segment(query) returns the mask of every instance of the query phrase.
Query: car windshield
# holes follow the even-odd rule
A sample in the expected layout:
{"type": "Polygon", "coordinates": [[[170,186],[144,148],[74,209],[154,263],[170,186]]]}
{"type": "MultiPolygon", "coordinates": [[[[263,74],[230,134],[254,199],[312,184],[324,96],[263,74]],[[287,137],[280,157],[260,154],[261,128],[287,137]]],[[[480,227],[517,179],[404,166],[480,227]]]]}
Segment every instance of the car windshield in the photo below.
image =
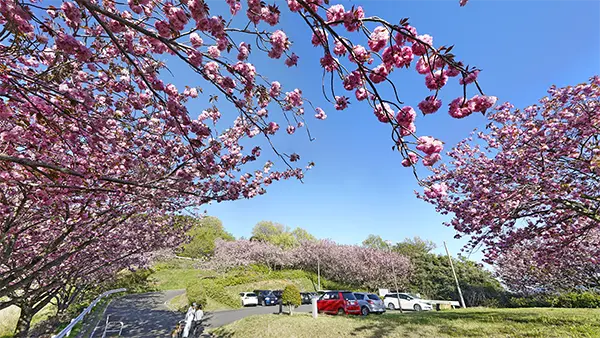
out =
{"type": "Polygon", "coordinates": [[[246,296],[249,297],[256,297],[256,294],[254,293],[247,293],[246,296]]]}
{"type": "Polygon", "coordinates": [[[349,292],[343,292],[342,294],[344,299],[347,300],[356,300],[356,298],[353,293],[349,292]]]}
{"type": "Polygon", "coordinates": [[[359,293],[355,293],[354,296],[357,298],[355,299],[362,300],[364,299],[364,295],[359,293]]]}
{"type": "Polygon", "coordinates": [[[263,291],[262,294],[263,296],[268,297],[272,297],[275,295],[270,291],[263,291]]]}
{"type": "Polygon", "coordinates": [[[372,300],[380,300],[380,299],[377,295],[373,294],[371,294],[367,295],[368,298],[372,300]]]}

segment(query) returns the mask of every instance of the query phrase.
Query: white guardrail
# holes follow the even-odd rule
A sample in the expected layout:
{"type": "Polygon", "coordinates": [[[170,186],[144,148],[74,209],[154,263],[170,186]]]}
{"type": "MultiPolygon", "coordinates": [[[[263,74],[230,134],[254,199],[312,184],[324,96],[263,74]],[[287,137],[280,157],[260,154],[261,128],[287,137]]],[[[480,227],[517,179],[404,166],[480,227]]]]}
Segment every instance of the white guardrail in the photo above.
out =
{"type": "Polygon", "coordinates": [[[71,331],[76,324],[82,321],[85,316],[86,315],[91,312],[91,311],[100,300],[105,297],[111,294],[128,291],[125,288],[117,289],[107,291],[98,296],[81,314],[75,318],[71,320],[71,323],[61,331],[61,332],[51,338],[63,338],[68,337],[71,331]]]}

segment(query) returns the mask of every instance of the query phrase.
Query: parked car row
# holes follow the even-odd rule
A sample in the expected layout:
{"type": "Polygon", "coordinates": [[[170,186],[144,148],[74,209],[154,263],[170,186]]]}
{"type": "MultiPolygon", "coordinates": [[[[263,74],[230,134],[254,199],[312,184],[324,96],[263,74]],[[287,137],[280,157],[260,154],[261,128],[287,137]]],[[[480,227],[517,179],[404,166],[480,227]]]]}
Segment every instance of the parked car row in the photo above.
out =
{"type": "MultiPolygon", "coordinates": [[[[366,316],[371,313],[381,314],[386,312],[386,308],[389,310],[396,310],[402,308],[402,310],[427,311],[432,310],[432,305],[414,295],[403,293],[388,293],[381,299],[377,294],[362,292],[353,292],[345,290],[331,290],[327,291],[323,291],[320,296],[316,293],[310,292],[300,292],[302,304],[311,304],[313,298],[318,298],[317,303],[317,309],[319,313],[340,314],[353,314],[366,316]]],[[[254,290],[254,292],[244,292],[240,293],[242,306],[255,306],[259,305],[264,306],[276,305],[281,298],[282,290],[254,290]]]]}
{"type": "Polygon", "coordinates": [[[317,308],[319,313],[338,314],[344,314],[367,315],[370,313],[383,313],[386,311],[382,301],[377,295],[359,292],[354,293],[350,291],[342,290],[331,290],[323,293],[317,301],[317,308]]]}

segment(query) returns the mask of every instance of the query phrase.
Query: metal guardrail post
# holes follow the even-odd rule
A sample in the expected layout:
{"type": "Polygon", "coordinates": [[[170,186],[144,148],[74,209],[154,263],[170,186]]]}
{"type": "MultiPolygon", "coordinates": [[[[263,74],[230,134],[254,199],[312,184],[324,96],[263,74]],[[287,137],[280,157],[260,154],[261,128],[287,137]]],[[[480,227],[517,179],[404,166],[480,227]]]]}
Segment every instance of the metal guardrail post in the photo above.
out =
{"type": "Polygon", "coordinates": [[[124,288],[116,289],[107,291],[98,296],[94,301],[74,319],[72,319],[70,324],[66,327],[59,333],[52,338],[63,338],[68,337],[75,325],[82,321],[86,314],[88,314],[102,298],[115,293],[124,292],[128,290],[124,288]]]}

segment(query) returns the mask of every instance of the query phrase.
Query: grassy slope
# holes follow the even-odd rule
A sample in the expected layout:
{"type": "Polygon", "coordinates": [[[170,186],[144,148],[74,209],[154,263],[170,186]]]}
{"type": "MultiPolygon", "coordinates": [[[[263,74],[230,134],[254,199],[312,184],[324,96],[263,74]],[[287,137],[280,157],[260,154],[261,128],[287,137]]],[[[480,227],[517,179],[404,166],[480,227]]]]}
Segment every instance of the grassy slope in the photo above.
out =
{"type": "MultiPolygon", "coordinates": [[[[289,284],[294,284],[302,291],[314,291],[315,287],[312,280],[317,280],[310,274],[299,270],[269,271],[258,269],[250,269],[246,271],[238,270],[224,274],[211,271],[200,270],[193,267],[193,262],[182,260],[174,260],[156,264],[153,268],[155,272],[151,276],[153,287],[159,290],[185,289],[188,284],[197,282],[208,277],[215,277],[222,280],[232,281],[233,285],[225,286],[225,296],[230,300],[229,304],[237,304],[239,299],[239,292],[252,291],[256,289],[282,289],[289,284]],[[244,278],[248,281],[238,284],[233,282],[244,278]]],[[[231,309],[232,307],[209,297],[206,310],[218,310],[231,309]]],[[[185,309],[187,300],[184,295],[170,300],[169,304],[172,309],[185,309]]],[[[323,280],[323,288],[345,287],[323,280]]]]}
{"type": "MultiPolygon", "coordinates": [[[[0,338],[12,337],[17,324],[20,312],[19,308],[15,306],[10,306],[10,307],[0,310],[0,338]]],[[[32,319],[32,328],[36,324],[48,318],[56,313],[56,309],[53,304],[48,304],[39,311],[32,319]]]]}
{"type": "Polygon", "coordinates": [[[351,337],[474,337],[499,338],[514,337],[600,337],[600,309],[553,309],[547,308],[503,309],[474,308],[463,310],[398,314],[372,315],[367,317],[349,316],[351,317],[320,315],[316,321],[309,314],[299,314],[292,316],[277,316],[271,315],[251,316],[213,331],[217,337],[239,338],[250,337],[288,337],[293,338],[334,337],[338,338],[351,337]]]}

